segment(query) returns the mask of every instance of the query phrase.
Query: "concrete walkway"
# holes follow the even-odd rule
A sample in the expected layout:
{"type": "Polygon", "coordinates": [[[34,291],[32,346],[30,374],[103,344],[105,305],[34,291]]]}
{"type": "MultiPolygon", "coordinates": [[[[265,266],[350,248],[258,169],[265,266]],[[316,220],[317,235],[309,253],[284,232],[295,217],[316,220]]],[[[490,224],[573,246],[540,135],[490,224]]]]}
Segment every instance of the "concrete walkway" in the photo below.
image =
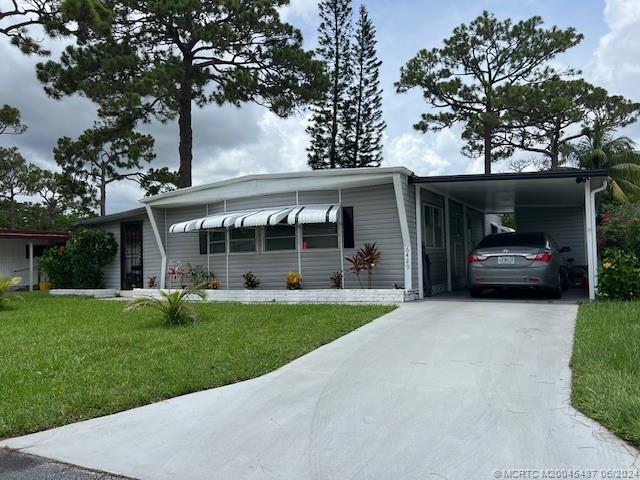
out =
{"type": "Polygon", "coordinates": [[[635,469],[638,453],[569,406],[570,382],[569,362],[576,306],[557,303],[433,302],[406,304],[390,314],[263,377],[4,442],[8,447],[90,468],[143,479],[331,479],[490,479],[496,470],[525,469],[635,469]]]}

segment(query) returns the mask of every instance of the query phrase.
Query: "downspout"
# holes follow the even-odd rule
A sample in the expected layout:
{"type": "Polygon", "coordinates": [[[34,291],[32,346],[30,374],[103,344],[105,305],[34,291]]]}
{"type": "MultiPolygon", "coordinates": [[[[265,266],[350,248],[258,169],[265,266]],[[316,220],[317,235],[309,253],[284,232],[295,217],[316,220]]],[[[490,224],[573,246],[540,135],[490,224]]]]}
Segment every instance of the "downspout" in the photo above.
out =
{"type": "Polygon", "coordinates": [[[410,236],[403,193],[401,175],[396,173],[397,174],[393,174],[393,183],[399,218],[403,247],[404,284],[405,291],[412,291],[412,276],[411,265],[412,261],[410,236]]]}
{"type": "Polygon", "coordinates": [[[598,260],[597,237],[596,210],[595,196],[606,189],[608,185],[608,179],[605,177],[604,181],[602,186],[590,192],[590,206],[591,214],[590,219],[592,230],[592,234],[590,239],[592,243],[593,266],[594,264],[593,277],[589,283],[589,294],[591,300],[595,299],[598,285],[598,272],[597,268],[598,260]]]}
{"type": "Polygon", "coordinates": [[[161,257],[161,267],[160,286],[161,290],[165,288],[167,261],[165,249],[159,232],[155,218],[153,214],[152,208],[149,204],[145,204],[145,207],[154,235],[161,257]]]}

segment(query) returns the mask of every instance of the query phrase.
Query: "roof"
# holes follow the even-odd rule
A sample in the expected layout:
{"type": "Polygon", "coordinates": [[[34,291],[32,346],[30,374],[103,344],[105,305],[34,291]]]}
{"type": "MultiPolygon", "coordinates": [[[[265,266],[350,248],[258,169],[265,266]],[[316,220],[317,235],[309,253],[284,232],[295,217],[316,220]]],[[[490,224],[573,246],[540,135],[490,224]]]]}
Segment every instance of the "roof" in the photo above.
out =
{"type": "Polygon", "coordinates": [[[114,221],[125,220],[129,218],[147,214],[145,207],[137,207],[139,208],[132,209],[103,216],[94,217],[80,220],[75,223],[75,225],[97,225],[107,223],[114,221]]]}
{"type": "Polygon", "coordinates": [[[18,239],[31,240],[66,241],[70,236],[69,232],[63,231],[29,230],[31,229],[0,229],[0,239],[18,239]]]}
{"type": "Polygon", "coordinates": [[[608,172],[604,170],[571,170],[536,172],[465,175],[423,177],[414,176],[409,180],[415,184],[420,184],[437,193],[491,213],[501,213],[512,212],[517,207],[582,207],[584,203],[584,181],[590,179],[592,190],[605,183],[608,172]]]}
{"type": "Polygon", "coordinates": [[[569,178],[573,179],[580,178],[603,177],[608,176],[608,169],[597,169],[595,170],[559,170],[535,172],[526,172],[506,173],[484,174],[451,175],[439,176],[419,176],[413,175],[410,179],[410,183],[433,183],[456,182],[481,181],[520,180],[531,180],[548,179],[569,178]]]}
{"type": "Polygon", "coordinates": [[[189,187],[140,199],[141,203],[159,207],[187,206],[249,196],[265,195],[289,192],[297,190],[303,191],[324,190],[342,188],[350,188],[391,182],[394,174],[401,174],[412,177],[413,172],[404,167],[372,167],[366,168],[332,169],[304,171],[285,173],[248,175],[197,186],[189,187]]]}

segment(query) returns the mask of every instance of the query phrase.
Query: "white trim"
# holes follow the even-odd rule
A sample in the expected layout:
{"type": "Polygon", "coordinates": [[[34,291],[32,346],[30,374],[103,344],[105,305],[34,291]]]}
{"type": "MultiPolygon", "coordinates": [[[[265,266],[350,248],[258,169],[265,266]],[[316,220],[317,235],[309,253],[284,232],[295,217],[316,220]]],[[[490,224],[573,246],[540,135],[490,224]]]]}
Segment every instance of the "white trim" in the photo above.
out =
{"type": "Polygon", "coordinates": [[[452,259],[451,257],[451,253],[450,226],[450,212],[449,197],[444,195],[445,209],[444,207],[445,223],[445,243],[446,259],[447,281],[447,288],[450,293],[452,290],[452,278],[451,263],[452,259]]]}
{"type": "MultiPolygon", "coordinates": [[[[207,258],[207,274],[208,276],[211,271],[210,264],[210,236],[208,232],[207,233],[207,244],[206,248],[207,258]]],[[[209,203],[207,203],[206,206],[206,216],[209,216],[209,203]]]]}
{"type": "Polygon", "coordinates": [[[233,198],[246,196],[247,186],[241,184],[253,183],[253,187],[260,189],[257,194],[279,193],[293,182],[304,183],[306,191],[329,190],[349,186],[363,186],[368,184],[387,183],[395,176],[404,175],[410,176],[414,173],[404,167],[377,167],[371,168],[332,169],[268,174],[256,174],[238,177],[207,184],[184,188],[176,191],[162,193],[140,199],[141,203],[157,204],[162,203],[171,203],[171,199],[188,197],[199,192],[210,190],[231,189],[221,198],[233,198]]]}
{"type": "Polygon", "coordinates": [[[423,255],[422,240],[422,211],[423,209],[421,199],[421,186],[416,183],[415,188],[416,218],[416,241],[417,257],[418,279],[418,296],[420,299],[424,298],[425,291],[423,287],[424,283],[423,278],[424,274],[423,269],[423,263],[422,259],[423,255]]]}
{"type": "MultiPolygon", "coordinates": [[[[226,231],[225,236],[226,245],[225,246],[226,256],[225,254],[226,262],[226,289],[228,290],[230,289],[229,266],[229,254],[230,256],[229,249],[229,236],[228,231],[226,231]]],[[[225,214],[227,211],[227,201],[225,198],[223,202],[223,208],[225,214]]]]}
{"type": "Polygon", "coordinates": [[[339,231],[340,261],[340,270],[342,274],[342,289],[346,288],[345,287],[345,277],[346,277],[344,269],[344,229],[342,197],[342,189],[338,187],[338,203],[340,206],[340,227],[339,231]]]}
{"type": "Polygon", "coordinates": [[[34,256],[33,241],[30,241],[29,244],[29,291],[31,292],[33,291],[34,271],[34,256]]]}
{"type": "MultiPolygon", "coordinates": [[[[301,225],[296,225],[297,240],[296,241],[297,258],[298,266],[298,273],[302,276],[302,267],[301,252],[303,239],[302,238],[303,234],[301,225]]],[[[295,193],[296,197],[296,206],[299,206],[299,192],[297,189],[295,193]]]]}
{"type": "Polygon", "coordinates": [[[595,198],[596,194],[601,192],[607,188],[608,181],[605,177],[603,184],[599,187],[593,190],[590,189],[591,181],[586,182],[589,186],[589,198],[588,200],[590,212],[589,220],[590,228],[590,235],[586,238],[590,245],[591,255],[589,263],[593,262],[593,268],[588,269],[589,277],[589,296],[591,300],[595,300],[598,286],[598,260],[597,237],[596,212],[596,207],[595,198]]]}
{"type": "MultiPolygon", "coordinates": [[[[160,287],[161,289],[165,288],[166,273],[167,267],[167,258],[165,249],[163,244],[161,238],[155,219],[152,209],[151,205],[147,204],[145,207],[152,229],[155,238],[161,257],[161,264],[160,287]]],[[[165,213],[166,216],[166,210],[165,213]]]]}
{"type": "Polygon", "coordinates": [[[412,290],[412,276],[411,265],[412,261],[411,248],[411,242],[406,211],[402,187],[402,180],[400,174],[393,174],[393,183],[399,219],[403,245],[404,282],[404,287],[405,291],[412,290]]]}

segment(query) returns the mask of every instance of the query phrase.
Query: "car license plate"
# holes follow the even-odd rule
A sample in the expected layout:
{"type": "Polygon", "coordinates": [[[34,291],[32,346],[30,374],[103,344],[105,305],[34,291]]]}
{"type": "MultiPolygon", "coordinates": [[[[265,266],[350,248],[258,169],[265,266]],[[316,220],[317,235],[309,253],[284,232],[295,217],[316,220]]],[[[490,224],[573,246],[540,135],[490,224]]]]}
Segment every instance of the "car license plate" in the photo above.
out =
{"type": "Polygon", "coordinates": [[[501,265],[511,265],[515,264],[515,257],[513,256],[499,256],[498,259],[498,264],[501,265]]]}

